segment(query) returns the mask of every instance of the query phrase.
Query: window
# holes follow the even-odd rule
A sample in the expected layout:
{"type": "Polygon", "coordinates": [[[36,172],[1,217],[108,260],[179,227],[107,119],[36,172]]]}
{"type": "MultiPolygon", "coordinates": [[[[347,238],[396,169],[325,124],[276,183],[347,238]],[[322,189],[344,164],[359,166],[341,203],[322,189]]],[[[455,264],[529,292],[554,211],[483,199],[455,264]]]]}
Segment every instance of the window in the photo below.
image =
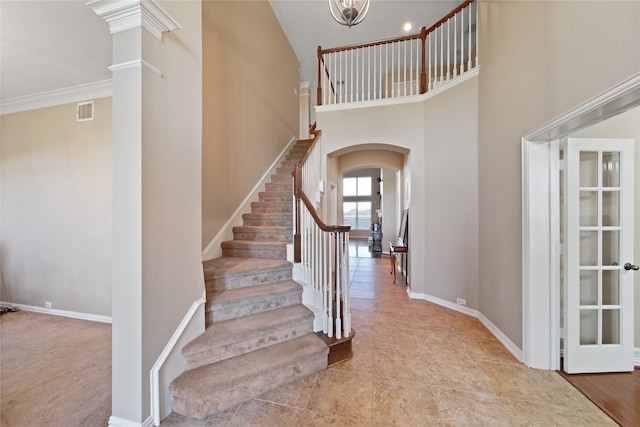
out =
{"type": "Polygon", "coordinates": [[[372,203],[371,199],[372,191],[372,179],[369,175],[364,177],[347,177],[343,178],[343,218],[346,225],[350,225],[353,230],[368,230],[371,225],[371,217],[372,203]]]}

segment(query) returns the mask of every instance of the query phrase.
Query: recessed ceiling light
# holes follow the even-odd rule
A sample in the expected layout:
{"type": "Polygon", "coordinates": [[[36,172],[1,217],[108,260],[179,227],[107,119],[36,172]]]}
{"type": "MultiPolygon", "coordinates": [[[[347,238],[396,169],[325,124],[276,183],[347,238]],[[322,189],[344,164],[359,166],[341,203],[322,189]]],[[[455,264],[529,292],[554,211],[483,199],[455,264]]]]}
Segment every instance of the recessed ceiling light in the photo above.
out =
{"type": "Polygon", "coordinates": [[[406,32],[410,31],[412,28],[412,24],[409,22],[405,22],[403,25],[403,30],[406,32]]]}

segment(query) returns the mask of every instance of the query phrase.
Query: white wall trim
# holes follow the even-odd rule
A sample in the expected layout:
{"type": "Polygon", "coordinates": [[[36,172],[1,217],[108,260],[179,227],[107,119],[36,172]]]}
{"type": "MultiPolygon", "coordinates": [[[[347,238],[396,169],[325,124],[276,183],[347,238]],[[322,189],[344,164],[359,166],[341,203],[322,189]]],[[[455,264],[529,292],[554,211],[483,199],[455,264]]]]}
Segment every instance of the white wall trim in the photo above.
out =
{"type": "Polygon", "coordinates": [[[136,28],[141,27],[146,30],[161,42],[163,33],[176,30],[181,28],[179,24],[153,0],[137,0],[131,1],[109,0],[92,0],[85,4],[109,24],[111,34],[114,34],[136,28]]]}
{"type": "Polygon", "coordinates": [[[640,366],[640,348],[635,348],[634,351],[634,366],[640,366]]]}
{"type": "Polygon", "coordinates": [[[479,75],[480,66],[477,67],[460,75],[436,88],[434,88],[423,94],[391,98],[387,98],[375,100],[324,105],[314,107],[316,112],[339,111],[350,109],[357,109],[371,107],[398,105],[412,103],[420,103],[469,80],[479,75]]]}
{"type": "Polygon", "coordinates": [[[151,410],[153,425],[159,426],[161,421],[160,404],[161,400],[160,377],[160,371],[167,359],[174,349],[176,345],[200,307],[206,303],[206,290],[202,297],[193,302],[190,308],[175,331],[171,338],[165,346],[159,357],[153,366],[150,372],[151,406],[151,410]]]}
{"type": "Polygon", "coordinates": [[[265,184],[280,163],[291,147],[297,140],[294,135],[285,147],[275,161],[271,165],[248,194],[210,242],[203,251],[202,256],[203,261],[216,258],[221,256],[221,242],[233,239],[232,227],[242,225],[242,215],[251,212],[251,202],[258,200],[258,193],[264,190],[265,184]]]}
{"type": "Polygon", "coordinates": [[[89,83],[25,96],[2,100],[0,104],[0,115],[10,114],[14,113],[67,104],[75,103],[92,99],[108,97],[112,97],[112,79],[89,83]]]}
{"type": "Polygon", "coordinates": [[[523,139],[529,141],[546,141],[559,139],[580,129],[590,126],[594,123],[616,115],[627,110],[633,105],[638,105],[638,92],[640,92],[640,72],[639,72],[609,89],[562,115],[525,135],[523,139]],[[607,109],[603,109],[606,104],[607,109]]]}
{"type": "Polygon", "coordinates": [[[98,315],[78,312],[33,306],[0,301],[0,305],[13,307],[21,310],[45,314],[77,319],[111,324],[112,320],[111,316],[98,315]]]}
{"type": "Polygon", "coordinates": [[[147,62],[141,59],[136,59],[138,60],[134,60],[116,64],[114,64],[108,67],[111,72],[119,71],[124,69],[137,68],[143,67],[150,71],[154,74],[159,77],[163,76],[161,71],[147,62]]]}
{"type": "Polygon", "coordinates": [[[407,288],[407,293],[410,298],[424,300],[455,311],[471,316],[480,320],[483,324],[512,354],[518,361],[522,362],[522,351],[498,328],[485,316],[477,310],[464,306],[436,297],[422,293],[415,293],[410,290],[410,288],[407,288]]]}
{"type": "Polygon", "coordinates": [[[152,417],[150,416],[141,423],[136,422],[122,418],[118,417],[112,415],[109,419],[109,427],[153,427],[152,417]]]}

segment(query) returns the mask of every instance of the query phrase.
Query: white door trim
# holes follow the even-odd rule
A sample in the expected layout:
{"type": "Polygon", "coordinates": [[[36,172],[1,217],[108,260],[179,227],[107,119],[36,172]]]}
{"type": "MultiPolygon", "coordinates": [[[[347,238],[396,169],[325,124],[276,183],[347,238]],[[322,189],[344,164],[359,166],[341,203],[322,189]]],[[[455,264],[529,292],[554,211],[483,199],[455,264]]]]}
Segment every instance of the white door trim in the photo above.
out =
{"type": "Polygon", "coordinates": [[[523,361],[527,366],[540,369],[558,370],[560,357],[559,336],[559,278],[557,272],[557,245],[553,242],[559,242],[559,230],[554,221],[558,206],[553,202],[557,189],[556,163],[558,148],[553,142],[570,134],[640,105],[640,72],[628,79],[574,109],[526,135],[522,139],[522,231],[523,251],[522,255],[523,271],[522,283],[523,307],[523,361]]]}

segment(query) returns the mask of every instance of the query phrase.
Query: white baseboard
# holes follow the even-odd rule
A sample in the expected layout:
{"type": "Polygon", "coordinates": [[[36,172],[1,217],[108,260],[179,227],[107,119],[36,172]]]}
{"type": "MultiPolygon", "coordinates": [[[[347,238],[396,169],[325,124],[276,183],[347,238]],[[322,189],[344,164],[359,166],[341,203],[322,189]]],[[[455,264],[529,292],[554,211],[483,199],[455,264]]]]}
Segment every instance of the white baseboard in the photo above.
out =
{"type": "Polygon", "coordinates": [[[634,351],[634,366],[640,366],[640,348],[635,348],[634,351]]]}
{"type": "Polygon", "coordinates": [[[205,331],[204,311],[202,308],[206,302],[206,293],[203,297],[193,302],[190,308],[161,353],[150,372],[151,404],[151,425],[159,426],[162,419],[171,412],[171,397],[168,390],[169,384],[174,378],[184,371],[185,360],[181,353],[181,347],[205,331]],[[197,318],[200,322],[193,322],[197,318]]]}
{"type": "Polygon", "coordinates": [[[112,323],[112,317],[110,316],[99,315],[63,310],[20,304],[16,304],[8,302],[4,302],[0,301],[0,305],[9,306],[14,307],[21,310],[39,313],[59,316],[104,323],[112,323]]]}
{"type": "Polygon", "coordinates": [[[483,324],[513,355],[518,361],[523,362],[522,350],[515,345],[512,341],[483,314],[477,310],[472,309],[440,298],[421,293],[415,293],[410,290],[410,288],[407,288],[407,292],[410,298],[424,300],[479,319],[483,324]]]}
{"type": "Polygon", "coordinates": [[[407,287],[407,293],[410,298],[415,299],[419,299],[431,302],[444,307],[463,313],[473,317],[478,318],[479,312],[466,306],[464,306],[436,297],[422,293],[416,293],[411,291],[409,287],[407,287]]]}
{"type": "Polygon", "coordinates": [[[115,416],[110,416],[108,427],[152,427],[153,425],[152,417],[150,416],[141,423],[136,422],[115,416]]]}
{"type": "Polygon", "coordinates": [[[523,357],[522,350],[516,346],[513,342],[482,313],[479,313],[478,318],[483,324],[511,353],[519,362],[523,363],[523,357]]]}
{"type": "Polygon", "coordinates": [[[266,183],[277,167],[288,152],[290,148],[297,140],[294,136],[280,154],[249,193],[211,241],[202,252],[202,260],[204,261],[220,257],[222,253],[221,242],[233,240],[233,226],[242,226],[242,215],[251,212],[251,202],[258,201],[258,193],[264,190],[266,183]]]}

